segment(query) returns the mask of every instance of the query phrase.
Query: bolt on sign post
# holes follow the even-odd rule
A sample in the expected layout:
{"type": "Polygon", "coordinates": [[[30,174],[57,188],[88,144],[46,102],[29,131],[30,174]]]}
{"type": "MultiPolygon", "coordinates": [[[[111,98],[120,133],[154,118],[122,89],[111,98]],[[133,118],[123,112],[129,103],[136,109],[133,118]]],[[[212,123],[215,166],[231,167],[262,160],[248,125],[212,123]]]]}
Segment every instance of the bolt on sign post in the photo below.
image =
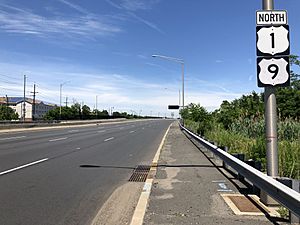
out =
{"type": "Polygon", "coordinates": [[[289,57],[290,51],[289,28],[287,24],[287,12],[283,10],[274,10],[274,0],[262,0],[263,6],[263,10],[257,11],[256,14],[256,34],[257,40],[256,44],[257,50],[257,77],[258,87],[264,87],[265,89],[264,96],[265,94],[265,123],[266,131],[267,163],[267,175],[274,177],[278,176],[278,156],[277,133],[277,111],[275,91],[276,87],[285,87],[290,85],[290,78],[289,57]]]}

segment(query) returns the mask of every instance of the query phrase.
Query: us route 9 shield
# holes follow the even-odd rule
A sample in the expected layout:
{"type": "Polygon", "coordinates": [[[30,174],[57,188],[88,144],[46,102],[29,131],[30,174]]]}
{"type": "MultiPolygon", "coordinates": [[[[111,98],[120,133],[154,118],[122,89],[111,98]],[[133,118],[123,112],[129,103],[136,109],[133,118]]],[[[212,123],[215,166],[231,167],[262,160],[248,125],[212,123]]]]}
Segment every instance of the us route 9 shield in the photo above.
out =
{"type": "Polygon", "coordinates": [[[290,85],[290,72],[289,61],[289,57],[275,57],[271,58],[258,58],[257,61],[257,75],[258,87],[262,87],[273,86],[285,87],[290,85]]]}

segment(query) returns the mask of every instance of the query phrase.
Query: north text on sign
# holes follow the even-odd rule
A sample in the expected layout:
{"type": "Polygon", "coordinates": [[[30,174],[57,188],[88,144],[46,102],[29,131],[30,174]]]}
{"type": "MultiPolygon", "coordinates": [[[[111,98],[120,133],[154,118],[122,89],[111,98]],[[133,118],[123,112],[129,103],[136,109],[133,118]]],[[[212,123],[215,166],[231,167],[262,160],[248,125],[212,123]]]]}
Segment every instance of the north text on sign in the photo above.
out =
{"type": "Polygon", "coordinates": [[[257,25],[274,25],[287,24],[287,18],[286,11],[257,11],[257,25]]]}

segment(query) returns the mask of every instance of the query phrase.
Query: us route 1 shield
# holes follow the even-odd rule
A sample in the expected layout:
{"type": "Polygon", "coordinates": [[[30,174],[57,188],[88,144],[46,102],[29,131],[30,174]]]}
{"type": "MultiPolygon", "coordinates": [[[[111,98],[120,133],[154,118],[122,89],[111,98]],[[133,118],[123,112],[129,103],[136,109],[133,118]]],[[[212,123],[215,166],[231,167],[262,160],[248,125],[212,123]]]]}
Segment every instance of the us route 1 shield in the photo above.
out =
{"type": "Polygon", "coordinates": [[[279,26],[259,26],[255,29],[257,29],[257,57],[268,56],[289,55],[290,53],[289,27],[288,25],[281,25],[279,26]]]}
{"type": "Polygon", "coordinates": [[[264,87],[273,86],[285,87],[290,85],[290,74],[289,57],[274,57],[272,58],[258,58],[257,61],[257,75],[258,87],[264,87]]]}

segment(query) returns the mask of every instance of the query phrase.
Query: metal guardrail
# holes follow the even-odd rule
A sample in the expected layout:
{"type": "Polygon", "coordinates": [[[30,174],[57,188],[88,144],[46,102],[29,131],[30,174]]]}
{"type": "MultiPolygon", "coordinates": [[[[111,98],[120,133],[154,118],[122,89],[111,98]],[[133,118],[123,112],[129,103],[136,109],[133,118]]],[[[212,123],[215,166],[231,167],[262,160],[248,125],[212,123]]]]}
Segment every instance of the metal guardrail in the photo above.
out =
{"type": "Polygon", "coordinates": [[[180,127],[190,135],[200,142],[211,151],[226,163],[240,174],[246,178],[256,186],[263,190],[265,192],[299,217],[300,217],[300,193],[299,193],[283,184],[252,167],[216,146],[198,136],[180,124],[180,127]]]}

